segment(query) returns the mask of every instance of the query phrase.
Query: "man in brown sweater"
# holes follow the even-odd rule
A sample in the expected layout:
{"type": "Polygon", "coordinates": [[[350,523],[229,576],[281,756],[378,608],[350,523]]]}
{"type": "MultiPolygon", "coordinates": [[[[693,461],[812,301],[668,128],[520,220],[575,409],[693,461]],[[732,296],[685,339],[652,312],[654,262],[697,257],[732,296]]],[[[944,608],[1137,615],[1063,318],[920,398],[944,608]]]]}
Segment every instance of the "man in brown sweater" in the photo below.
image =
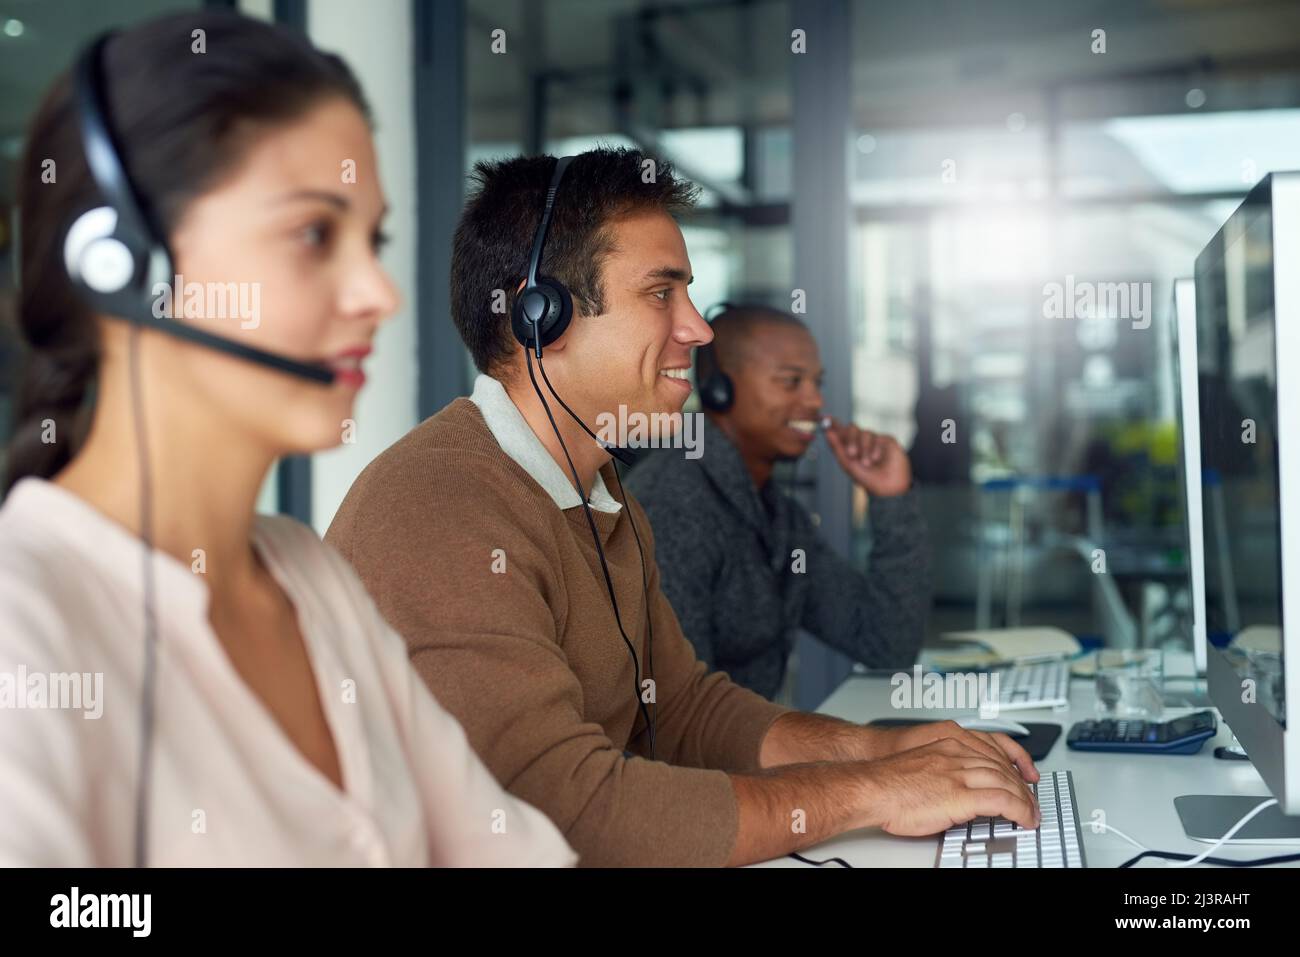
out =
{"type": "MultiPolygon", "coordinates": [[[[776,857],[853,828],[881,827],[898,834],[930,834],[978,816],[1004,816],[1032,828],[1037,813],[1024,782],[1038,778],[1028,755],[1006,736],[965,731],[950,721],[888,731],[784,709],[712,672],[697,659],[660,587],[652,531],[637,501],[623,493],[607,448],[591,440],[553,398],[545,405],[508,315],[523,282],[555,160],[536,156],[477,166],[477,185],[458,226],[452,265],[453,317],[481,373],[473,391],[412,430],[362,471],[325,537],[352,562],[389,622],[407,640],[413,665],[505,788],[550,815],[586,865],[737,865],[776,857]]],[[[557,191],[542,266],[573,295],[573,321],[533,364],[586,427],[596,429],[604,416],[679,412],[690,388],[683,376],[693,348],[712,335],[686,294],[692,270],[674,215],[693,201],[693,187],[631,150],[598,150],[576,157],[557,191]]]]}

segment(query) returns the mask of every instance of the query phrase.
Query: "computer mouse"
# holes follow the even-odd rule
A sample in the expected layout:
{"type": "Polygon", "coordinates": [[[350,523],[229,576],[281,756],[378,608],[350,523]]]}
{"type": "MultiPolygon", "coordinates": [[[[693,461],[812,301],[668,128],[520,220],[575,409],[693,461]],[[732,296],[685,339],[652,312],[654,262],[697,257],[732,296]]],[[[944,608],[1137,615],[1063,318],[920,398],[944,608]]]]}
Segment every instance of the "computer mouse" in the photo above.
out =
{"type": "Polygon", "coordinates": [[[1031,733],[1028,728],[1017,722],[1000,718],[968,717],[957,719],[957,723],[965,729],[992,733],[999,732],[1014,736],[1027,736],[1031,733]]]}

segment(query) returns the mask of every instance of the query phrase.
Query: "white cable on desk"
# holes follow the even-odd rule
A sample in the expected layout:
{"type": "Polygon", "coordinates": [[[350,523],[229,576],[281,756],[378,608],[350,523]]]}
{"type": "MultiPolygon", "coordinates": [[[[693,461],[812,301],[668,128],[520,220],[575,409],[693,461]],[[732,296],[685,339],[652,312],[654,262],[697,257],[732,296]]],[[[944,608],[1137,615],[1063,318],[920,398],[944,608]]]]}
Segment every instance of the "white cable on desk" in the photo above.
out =
{"type": "Polygon", "coordinates": [[[1167,862],[1165,866],[1180,867],[1188,867],[1196,865],[1209,856],[1226,842],[1260,812],[1278,803],[1277,798],[1271,798],[1264,801],[1253,809],[1241,819],[1221,838],[1212,846],[1201,854],[1185,862],[1167,862]]]}
{"type": "Polygon", "coordinates": [[[1117,828],[1103,822],[1096,821],[1092,821],[1084,826],[1113,832],[1137,848],[1141,851],[1145,852],[1150,850],[1117,828]]]}
{"type": "MultiPolygon", "coordinates": [[[[1277,799],[1271,798],[1262,802],[1242,818],[1221,838],[1212,846],[1199,855],[1187,861],[1168,861],[1165,866],[1176,867],[1190,867],[1202,862],[1228,841],[1243,827],[1258,814],[1269,807],[1278,804],[1277,799]]],[[[1117,828],[1103,822],[1093,821],[1085,825],[1093,828],[1113,832],[1143,852],[1150,850],[1117,828]]]]}

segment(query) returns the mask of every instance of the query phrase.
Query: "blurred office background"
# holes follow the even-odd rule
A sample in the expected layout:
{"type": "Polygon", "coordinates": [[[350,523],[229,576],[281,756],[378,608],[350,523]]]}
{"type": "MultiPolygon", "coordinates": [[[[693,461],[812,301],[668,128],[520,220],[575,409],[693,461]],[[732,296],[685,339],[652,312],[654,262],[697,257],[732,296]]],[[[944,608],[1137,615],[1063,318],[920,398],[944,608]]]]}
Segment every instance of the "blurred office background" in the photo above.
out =
{"type": "MultiPolygon", "coordinates": [[[[1115,645],[1179,646],[1188,643],[1185,529],[1180,502],[1170,316],[1173,285],[1249,187],[1268,171],[1300,166],[1300,3],[1275,0],[811,0],[247,0],[216,3],[289,24],[349,59],[376,109],[383,182],[394,206],[386,262],[404,292],[404,312],[382,331],[358,408],[356,444],[278,466],[261,505],[296,514],[323,532],[358,470],[411,426],[469,388],[471,367],[446,314],[450,236],[473,161],[523,152],[573,152],[598,143],[627,144],[672,161],[704,187],[704,205],[684,223],[700,310],[725,297],[789,307],[801,293],[827,369],[827,410],[896,435],[911,451],[933,543],[936,587],[930,633],[979,625],[1050,624],[1115,645]],[[1071,318],[1047,318],[1044,293],[1051,285],[1137,283],[1141,299],[1125,312],[1099,305],[1071,318]]],[[[200,3],[162,0],[0,0],[0,357],[0,440],[7,435],[19,356],[8,323],[14,307],[13,173],[26,124],[47,84],[96,31],[200,3]]],[[[825,454],[813,453],[792,478],[831,542],[862,563],[869,561],[869,507],[825,454]]],[[[788,694],[800,706],[814,707],[849,670],[849,662],[803,639],[788,694]]]]}

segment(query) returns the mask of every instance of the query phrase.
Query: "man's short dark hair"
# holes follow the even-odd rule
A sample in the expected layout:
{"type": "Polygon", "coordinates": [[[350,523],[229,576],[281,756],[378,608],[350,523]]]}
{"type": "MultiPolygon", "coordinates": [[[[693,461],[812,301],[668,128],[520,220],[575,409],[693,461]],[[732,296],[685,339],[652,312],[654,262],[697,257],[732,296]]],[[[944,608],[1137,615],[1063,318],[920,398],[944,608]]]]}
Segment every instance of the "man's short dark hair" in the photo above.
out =
{"type": "Polygon", "coordinates": [[[715,336],[710,348],[696,349],[696,382],[702,382],[720,368],[724,371],[735,372],[748,355],[749,337],[756,328],[763,325],[777,325],[807,330],[806,324],[793,314],[766,305],[750,303],[731,304],[727,302],[709,321],[715,336]]]}
{"type": "MultiPolygon", "coordinates": [[[[510,316],[519,283],[526,277],[530,252],[556,161],[551,155],[478,162],[473,169],[470,195],[455,233],[451,270],[451,316],[479,371],[492,374],[518,346],[510,330],[510,316]]],[[[606,309],[602,279],[603,263],[613,248],[612,225],[623,216],[657,209],[674,216],[693,207],[699,188],[676,175],[670,163],[653,161],[636,150],[602,148],[582,153],[572,161],[559,188],[539,272],[565,283],[572,295],[575,313],[591,316],[602,314],[606,309]]]]}

